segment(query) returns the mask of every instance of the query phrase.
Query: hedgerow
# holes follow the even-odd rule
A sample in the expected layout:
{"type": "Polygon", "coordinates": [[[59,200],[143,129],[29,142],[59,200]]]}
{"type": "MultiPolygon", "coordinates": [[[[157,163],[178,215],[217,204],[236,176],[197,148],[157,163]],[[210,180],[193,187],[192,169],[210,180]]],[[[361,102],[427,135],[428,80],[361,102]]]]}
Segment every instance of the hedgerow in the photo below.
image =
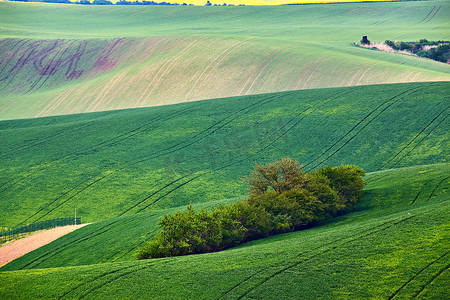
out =
{"type": "Polygon", "coordinates": [[[202,209],[197,212],[190,204],[184,212],[177,211],[172,215],[165,215],[159,222],[163,229],[149,242],[139,250],[138,258],[143,259],[185,255],[219,251],[253,240],[270,236],[276,234],[298,230],[313,225],[322,220],[344,213],[362,198],[364,183],[362,178],[365,174],[361,168],[349,165],[335,167],[327,166],[314,171],[303,171],[297,162],[290,158],[286,158],[266,165],[257,165],[249,178],[244,180],[249,184],[249,198],[230,205],[217,207],[210,210],[202,209]]]}

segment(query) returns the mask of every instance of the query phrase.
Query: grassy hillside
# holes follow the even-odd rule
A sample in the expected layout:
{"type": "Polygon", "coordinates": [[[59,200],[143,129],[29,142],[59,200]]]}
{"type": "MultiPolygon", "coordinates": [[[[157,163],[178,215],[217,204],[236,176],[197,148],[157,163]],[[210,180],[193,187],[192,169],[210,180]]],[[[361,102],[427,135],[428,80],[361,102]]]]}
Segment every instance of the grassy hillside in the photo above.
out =
{"type": "MultiPolygon", "coordinates": [[[[0,272],[0,297],[20,299],[29,298],[81,298],[88,297],[93,299],[153,297],[203,299],[219,298],[232,299],[240,298],[289,299],[300,293],[304,299],[357,298],[396,298],[443,299],[448,298],[449,236],[450,222],[448,163],[375,172],[367,175],[366,196],[353,213],[330,220],[318,227],[298,232],[275,236],[268,239],[253,242],[234,249],[216,253],[143,261],[102,264],[78,267],[0,272]]],[[[51,257],[51,249],[59,249],[63,244],[59,240],[46,247],[47,255],[51,257]]],[[[82,253],[77,257],[87,257],[89,253],[82,253]]],[[[125,224],[131,217],[120,219],[125,224]]],[[[104,238],[103,242],[106,249],[108,242],[104,238]]],[[[78,248],[80,252],[87,249],[78,248]]]]}
{"type": "Polygon", "coordinates": [[[195,102],[161,107],[0,122],[0,135],[3,142],[0,146],[0,196],[5,206],[0,212],[1,226],[10,226],[72,214],[75,205],[84,222],[100,221],[111,217],[186,205],[190,202],[199,203],[237,197],[246,193],[246,187],[239,179],[248,175],[253,163],[263,163],[287,156],[295,158],[308,169],[328,164],[357,164],[369,172],[397,167],[448,162],[449,148],[449,126],[448,83],[416,83],[298,91],[195,102]]]}
{"type": "Polygon", "coordinates": [[[0,77],[0,119],[30,118],[65,114],[162,105],[206,99],[292,90],[406,82],[449,81],[449,65],[421,58],[354,47],[351,43],[360,41],[362,35],[368,35],[371,41],[428,39],[433,40],[449,40],[447,16],[450,8],[448,1],[421,1],[392,3],[350,3],[335,5],[314,5],[263,7],[138,7],[52,5],[46,4],[0,3],[0,77]]]}
{"type": "MultiPolygon", "coordinates": [[[[158,222],[161,217],[166,214],[185,209],[185,206],[126,216],[116,217],[88,225],[87,229],[82,228],[74,232],[59,239],[55,243],[47,245],[12,262],[0,270],[4,271],[14,270],[84,265],[118,261],[123,261],[136,260],[138,248],[144,245],[144,243],[152,238],[160,229],[158,222]],[[105,247],[105,241],[109,245],[105,247]]],[[[213,207],[219,205],[224,205],[238,201],[239,197],[234,199],[220,200],[194,204],[193,207],[197,209],[213,207]]]]}

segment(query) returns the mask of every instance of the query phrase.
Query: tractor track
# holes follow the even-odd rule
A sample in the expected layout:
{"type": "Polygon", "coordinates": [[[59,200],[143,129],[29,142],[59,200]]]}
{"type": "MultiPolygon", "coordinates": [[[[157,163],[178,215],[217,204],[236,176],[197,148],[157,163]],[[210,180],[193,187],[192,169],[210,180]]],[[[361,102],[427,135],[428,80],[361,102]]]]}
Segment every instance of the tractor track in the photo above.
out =
{"type": "MultiPolygon", "coordinates": [[[[136,207],[140,204],[144,202],[163,190],[171,186],[175,183],[190,176],[195,175],[193,178],[191,178],[170,190],[138,211],[136,212],[138,213],[146,209],[150,206],[156,203],[168,195],[174,192],[183,186],[189,183],[202,176],[210,174],[230,167],[248,160],[266,149],[274,144],[288,132],[296,126],[305,118],[309,115],[304,113],[312,108],[310,107],[298,113],[292,118],[284,125],[278,129],[278,131],[283,128],[300,116],[304,115],[303,117],[295,122],[294,123],[266,146],[262,146],[264,142],[270,138],[268,137],[261,141],[255,146],[248,150],[246,155],[241,155],[241,157],[232,162],[227,164],[208,171],[204,171],[200,174],[197,172],[193,172],[189,174],[182,176],[166,185],[150,195],[146,197],[137,204],[127,210],[120,215],[122,215],[127,212],[136,207]],[[261,146],[261,148],[254,153],[248,153],[251,151],[261,146]]],[[[334,98],[346,92],[341,92],[340,94],[332,96],[322,101],[320,105],[313,110],[314,111],[326,103],[330,101],[334,98]]],[[[275,133],[271,135],[271,137],[275,135],[275,133]]]]}
{"type": "MultiPolygon", "coordinates": [[[[307,257],[302,260],[292,262],[287,264],[279,270],[270,274],[255,285],[248,289],[236,299],[241,299],[271,279],[280,274],[301,264],[311,260],[319,256],[332,251],[355,241],[380,232],[414,217],[413,215],[407,217],[395,220],[388,221],[373,227],[364,231],[358,236],[354,238],[350,237],[346,237],[322,245],[312,250],[307,251],[296,255],[291,258],[292,259],[300,258],[303,255],[307,254],[312,253],[312,255],[307,257]],[[316,254],[315,252],[320,250],[322,249],[324,250],[316,254]]],[[[234,289],[246,281],[243,281],[219,297],[219,299],[224,297],[228,294],[234,289]]],[[[257,274],[261,273],[265,270],[271,267],[267,267],[261,271],[254,274],[257,274]]],[[[252,275],[245,280],[247,281],[252,279],[252,275]]]]}
{"type": "Polygon", "coordinates": [[[379,116],[389,108],[408,95],[418,91],[421,88],[415,88],[400,93],[396,95],[385,101],[370,112],[340,138],[323,152],[318,156],[314,159],[306,164],[304,165],[306,166],[310,165],[318,160],[322,157],[328,152],[332,150],[338,143],[342,141],[351,134],[353,135],[333,152],[323,159],[314,165],[312,168],[315,168],[332,157],[348,144],[350,142],[363,130],[369,125],[379,116]],[[369,117],[375,113],[379,109],[384,106],[384,108],[369,120],[369,117]],[[354,131],[367,120],[367,124],[364,124],[355,134],[354,131]]]}
{"type": "Polygon", "coordinates": [[[397,167],[400,162],[411,154],[427,137],[437,128],[450,116],[450,114],[449,114],[435,125],[422,139],[415,144],[415,145],[410,151],[403,155],[403,157],[398,160],[394,164],[392,167],[397,167]]]}
{"type": "MultiPolygon", "coordinates": [[[[388,299],[389,300],[390,300],[397,296],[398,293],[406,286],[411,282],[420,274],[430,267],[432,265],[437,262],[442,258],[446,256],[450,253],[450,251],[447,251],[447,252],[431,262],[421,269],[416,273],[407,281],[394,292],[388,299]]],[[[423,289],[436,277],[432,277],[434,278],[422,288],[414,297],[414,298],[423,291],[423,289]]],[[[445,268],[448,268],[448,264],[447,267],[445,268]]],[[[440,274],[439,272],[438,275],[440,274]]]]}
{"type": "MultiPolygon", "coordinates": [[[[450,106],[447,106],[445,109],[440,112],[420,131],[416,134],[414,138],[409,141],[403,148],[388,161],[380,168],[382,168],[386,167],[388,165],[398,156],[409,146],[427,129],[446,111],[450,108],[450,106]]],[[[448,115],[443,119],[445,119],[450,115],[448,115]]]]}

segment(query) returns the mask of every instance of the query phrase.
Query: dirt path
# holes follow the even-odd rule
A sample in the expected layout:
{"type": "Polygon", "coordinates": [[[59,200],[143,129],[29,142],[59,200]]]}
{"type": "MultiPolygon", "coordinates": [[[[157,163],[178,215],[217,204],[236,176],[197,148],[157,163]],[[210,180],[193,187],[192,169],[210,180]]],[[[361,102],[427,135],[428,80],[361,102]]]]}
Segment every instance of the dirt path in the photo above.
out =
{"type": "Polygon", "coordinates": [[[31,235],[26,237],[6,244],[0,247],[0,267],[9,262],[26,254],[27,253],[32,251],[57,239],[62,236],[71,232],[77,229],[89,224],[89,223],[85,224],[77,225],[72,225],[54,228],[37,232],[31,235]]]}

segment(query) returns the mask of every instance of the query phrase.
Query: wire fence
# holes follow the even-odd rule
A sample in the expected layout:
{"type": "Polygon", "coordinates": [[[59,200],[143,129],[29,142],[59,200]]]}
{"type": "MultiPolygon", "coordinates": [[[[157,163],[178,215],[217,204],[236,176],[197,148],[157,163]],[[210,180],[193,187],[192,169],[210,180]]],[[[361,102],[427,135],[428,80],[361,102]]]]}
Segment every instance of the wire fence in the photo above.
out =
{"type": "Polygon", "coordinates": [[[71,225],[81,224],[81,218],[79,217],[76,218],[72,217],[68,217],[64,218],[58,218],[37,222],[29,224],[16,226],[15,228],[0,228],[0,244],[18,238],[31,232],[46,229],[58,227],[62,226],[71,225]]]}

